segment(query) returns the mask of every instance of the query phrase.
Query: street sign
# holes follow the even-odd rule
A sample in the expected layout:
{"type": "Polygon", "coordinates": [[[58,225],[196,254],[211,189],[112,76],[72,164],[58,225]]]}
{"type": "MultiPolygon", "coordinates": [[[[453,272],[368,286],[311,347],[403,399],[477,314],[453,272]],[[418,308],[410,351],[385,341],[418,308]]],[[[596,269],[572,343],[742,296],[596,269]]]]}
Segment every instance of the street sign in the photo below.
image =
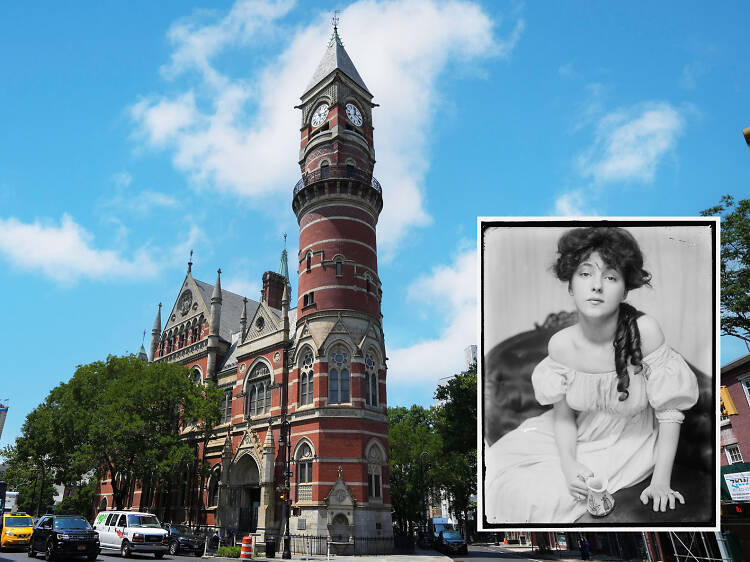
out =
{"type": "Polygon", "coordinates": [[[750,500],[750,472],[739,472],[735,473],[725,473],[724,478],[732,500],[735,501],[745,501],[750,500]]]}

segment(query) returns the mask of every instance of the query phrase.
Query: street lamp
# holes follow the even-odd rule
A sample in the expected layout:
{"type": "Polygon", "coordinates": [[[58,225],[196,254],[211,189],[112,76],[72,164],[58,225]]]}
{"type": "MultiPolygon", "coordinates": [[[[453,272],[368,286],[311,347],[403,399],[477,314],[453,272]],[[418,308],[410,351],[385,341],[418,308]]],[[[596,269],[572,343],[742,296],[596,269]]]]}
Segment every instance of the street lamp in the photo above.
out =
{"type": "Polygon", "coordinates": [[[273,383],[270,388],[277,388],[281,387],[282,392],[281,409],[281,418],[279,442],[280,452],[283,456],[282,500],[282,521],[284,522],[283,549],[281,559],[291,559],[289,523],[290,515],[290,507],[289,503],[290,499],[291,455],[291,423],[287,420],[285,384],[279,383],[273,383]]]}
{"type": "MultiPolygon", "coordinates": [[[[424,456],[430,456],[428,451],[422,451],[419,456],[420,462],[420,474],[422,493],[421,498],[420,525],[422,524],[422,520],[425,519],[425,503],[426,490],[425,486],[424,477],[423,460],[424,456]]],[[[426,524],[425,529],[426,531],[426,524]]]]}

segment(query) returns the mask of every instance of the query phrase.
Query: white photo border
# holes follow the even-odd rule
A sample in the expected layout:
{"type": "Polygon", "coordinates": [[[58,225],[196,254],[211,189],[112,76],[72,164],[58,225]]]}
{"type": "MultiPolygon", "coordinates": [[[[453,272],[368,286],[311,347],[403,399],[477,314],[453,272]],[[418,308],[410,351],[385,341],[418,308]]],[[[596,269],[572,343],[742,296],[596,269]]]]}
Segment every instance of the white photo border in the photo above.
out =
{"type": "Polygon", "coordinates": [[[477,528],[478,532],[522,531],[593,532],[720,532],[720,425],[718,420],[720,379],[721,368],[720,361],[720,217],[527,217],[477,216],[477,332],[478,336],[477,419],[477,528]],[[484,412],[483,408],[484,388],[484,359],[486,352],[484,338],[484,234],[486,229],[499,226],[514,227],[531,226],[568,227],[603,226],[634,227],[707,226],[711,229],[712,245],[712,320],[713,341],[712,350],[712,366],[714,414],[712,418],[714,438],[713,514],[710,523],[703,525],[672,523],[665,525],[644,525],[639,523],[611,525],[606,523],[564,524],[495,524],[487,522],[484,507],[484,412]]]}

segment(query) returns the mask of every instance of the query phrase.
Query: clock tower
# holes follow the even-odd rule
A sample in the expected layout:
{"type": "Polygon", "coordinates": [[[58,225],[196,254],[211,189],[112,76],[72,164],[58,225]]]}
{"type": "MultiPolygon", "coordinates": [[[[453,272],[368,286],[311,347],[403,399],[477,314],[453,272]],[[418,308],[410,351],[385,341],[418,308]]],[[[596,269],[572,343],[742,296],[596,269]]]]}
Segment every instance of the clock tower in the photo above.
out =
{"type": "Polygon", "coordinates": [[[300,497],[298,514],[320,530],[327,528],[331,534],[341,538],[356,529],[358,535],[386,538],[392,535],[388,458],[388,434],[386,410],[386,363],[381,310],[382,292],[377,263],[376,223],[383,206],[382,188],[373,175],[375,160],[372,113],[373,97],[347,53],[335,26],[324,56],[301,97],[301,140],[299,158],[301,177],[294,189],[292,207],[299,223],[298,286],[294,358],[290,370],[290,411],[292,415],[292,434],[314,436],[310,446],[313,455],[324,455],[312,465],[312,485],[309,505],[300,497]]]}

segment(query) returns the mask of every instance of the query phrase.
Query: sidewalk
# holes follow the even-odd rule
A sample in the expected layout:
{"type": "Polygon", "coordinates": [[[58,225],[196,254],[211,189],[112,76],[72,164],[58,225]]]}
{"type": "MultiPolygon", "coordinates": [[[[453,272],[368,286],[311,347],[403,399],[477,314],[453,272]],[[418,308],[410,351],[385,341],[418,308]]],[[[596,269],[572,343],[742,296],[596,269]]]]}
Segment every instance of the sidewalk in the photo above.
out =
{"type": "MultiPolygon", "coordinates": [[[[500,544],[496,546],[494,542],[490,542],[484,543],[476,542],[472,544],[505,551],[514,554],[520,558],[527,559],[535,559],[570,562],[581,561],[579,550],[553,550],[550,552],[541,553],[535,548],[533,548],[529,545],[521,545],[517,544],[509,545],[500,544]]],[[[621,561],[620,558],[602,554],[590,554],[590,560],[609,561],[621,561]]]]}
{"type": "MultiPolygon", "coordinates": [[[[412,560],[423,562],[445,562],[453,560],[449,557],[438,553],[432,550],[423,550],[416,547],[414,554],[402,554],[353,556],[343,555],[339,556],[331,555],[329,560],[338,560],[342,562],[372,562],[375,560],[389,562],[407,562],[412,560]]],[[[292,560],[327,561],[326,555],[306,555],[292,554],[292,560]]],[[[213,560],[238,562],[240,560],[235,558],[214,557],[213,560]]],[[[275,558],[267,560],[282,560],[280,552],[276,552],[275,558]]],[[[252,560],[266,560],[266,558],[255,558],[252,560]]]]}

